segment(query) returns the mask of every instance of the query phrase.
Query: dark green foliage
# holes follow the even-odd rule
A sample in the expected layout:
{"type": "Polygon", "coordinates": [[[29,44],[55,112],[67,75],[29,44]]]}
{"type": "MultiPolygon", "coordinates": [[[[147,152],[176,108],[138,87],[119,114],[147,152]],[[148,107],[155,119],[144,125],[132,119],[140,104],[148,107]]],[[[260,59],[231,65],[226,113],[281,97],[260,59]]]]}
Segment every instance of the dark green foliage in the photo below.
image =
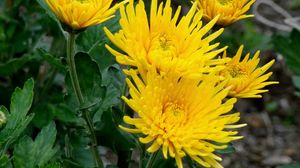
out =
{"type": "Polygon", "coordinates": [[[115,109],[111,109],[109,110],[104,112],[101,119],[101,122],[98,122],[96,126],[96,130],[98,131],[99,139],[99,141],[101,144],[110,148],[117,153],[119,151],[129,151],[135,147],[136,142],[135,138],[131,135],[127,133],[126,133],[118,128],[119,124],[123,124],[122,120],[122,116],[123,116],[121,111],[115,109]]]}
{"type": "Polygon", "coordinates": [[[39,48],[41,49],[38,49],[38,51],[39,55],[43,58],[42,59],[46,61],[51,65],[61,71],[64,72],[66,71],[66,67],[63,64],[61,59],[57,58],[53,55],[52,55],[43,49],[39,48]]]}
{"type": "MultiPolygon", "coordinates": [[[[158,168],[175,168],[177,167],[175,163],[175,159],[170,157],[167,159],[164,158],[161,150],[160,149],[155,157],[155,161],[153,163],[153,167],[158,168]]],[[[148,161],[151,156],[149,153],[146,153],[142,160],[142,166],[140,167],[146,167],[148,161]]]]}
{"type": "Polygon", "coordinates": [[[88,109],[94,111],[100,110],[100,108],[102,105],[104,97],[106,92],[106,88],[102,86],[102,78],[99,70],[97,64],[93,61],[91,59],[89,55],[88,54],[79,52],[80,53],[77,53],[75,58],[77,66],[77,72],[81,72],[78,75],[82,91],[82,93],[84,96],[85,102],[83,106],[84,107],[78,107],[78,104],[74,93],[72,87],[71,82],[69,76],[67,76],[66,81],[67,86],[68,90],[68,94],[65,99],[66,99],[69,105],[72,109],[78,109],[76,110],[84,109],[88,109]]]}
{"type": "Polygon", "coordinates": [[[78,50],[82,52],[88,53],[91,57],[97,64],[102,73],[103,70],[108,68],[113,65],[116,64],[114,57],[108,51],[105,47],[105,44],[111,45],[111,43],[105,34],[103,30],[104,27],[107,27],[110,31],[115,32],[119,31],[120,26],[118,22],[119,22],[120,14],[117,12],[115,17],[110,20],[109,21],[99,25],[88,28],[82,33],[81,33],[76,41],[76,42],[81,45],[78,46],[78,50]]]}
{"type": "Polygon", "coordinates": [[[291,165],[286,165],[278,166],[275,168],[300,168],[300,165],[298,164],[293,164],[291,165]]]}
{"type": "Polygon", "coordinates": [[[232,143],[229,143],[227,147],[228,148],[216,150],[217,153],[224,154],[230,154],[235,152],[235,149],[232,143]]]}
{"type": "Polygon", "coordinates": [[[28,136],[24,136],[15,147],[14,150],[14,164],[16,167],[25,168],[32,168],[38,166],[42,166],[49,162],[49,161],[57,152],[59,148],[57,147],[53,147],[56,139],[56,135],[57,133],[54,122],[51,122],[48,126],[44,127],[41,131],[37,136],[34,141],[29,137],[28,136]]]}
{"type": "Polygon", "coordinates": [[[17,88],[12,96],[11,101],[10,112],[3,106],[0,107],[1,111],[5,111],[3,112],[7,114],[7,122],[2,131],[1,129],[0,136],[0,156],[4,155],[4,154],[11,144],[17,140],[17,139],[22,133],[28,125],[31,120],[32,120],[33,116],[33,114],[28,114],[30,108],[32,104],[33,98],[33,93],[34,81],[31,79],[24,84],[24,88],[23,89],[17,88]]]}
{"type": "Polygon", "coordinates": [[[64,159],[64,165],[66,165],[66,167],[94,167],[94,159],[91,152],[90,148],[88,148],[89,142],[89,137],[87,136],[85,131],[83,130],[75,131],[74,129],[68,133],[65,137],[66,150],[65,152],[67,159],[64,159]]]}
{"type": "Polygon", "coordinates": [[[293,83],[297,91],[295,93],[299,98],[300,96],[300,76],[293,76],[292,81],[293,79],[293,83]]]}
{"type": "Polygon", "coordinates": [[[7,62],[3,63],[0,62],[0,75],[13,75],[11,74],[15,73],[27,63],[34,59],[35,57],[36,59],[36,57],[28,55],[24,55],[26,56],[19,58],[15,58],[11,59],[7,62]]]}
{"type": "MultiPolygon", "coordinates": [[[[300,43],[300,32],[296,30],[293,30],[290,34],[289,36],[275,35],[274,34],[273,41],[274,45],[278,52],[280,52],[283,56],[288,66],[296,75],[300,75],[300,47],[299,49],[300,43]]],[[[300,87],[300,81],[299,76],[293,76],[293,83],[297,91],[294,94],[300,97],[300,91],[299,93],[300,87]]]]}
{"type": "Polygon", "coordinates": [[[293,30],[289,36],[287,37],[279,35],[275,35],[273,38],[273,42],[276,50],[282,54],[285,59],[288,66],[294,73],[299,74],[300,74],[300,56],[299,58],[300,52],[300,32],[296,30],[293,30]]]}
{"type": "Polygon", "coordinates": [[[251,20],[242,20],[243,24],[242,24],[238,22],[232,25],[233,26],[226,27],[222,35],[220,35],[216,41],[217,42],[221,42],[222,47],[223,46],[227,46],[229,47],[227,51],[230,56],[232,56],[236,54],[238,48],[243,44],[245,45],[244,53],[248,53],[249,52],[253,53],[258,50],[264,50],[269,49],[273,46],[270,45],[271,37],[266,35],[262,33],[257,30],[254,24],[251,20]]]}
{"type": "Polygon", "coordinates": [[[10,157],[9,159],[8,155],[4,155],[0,156],[0,167],[8,167],[6,168],[11,167],[12,167],[11,163],[10,162],[10,157]]]}

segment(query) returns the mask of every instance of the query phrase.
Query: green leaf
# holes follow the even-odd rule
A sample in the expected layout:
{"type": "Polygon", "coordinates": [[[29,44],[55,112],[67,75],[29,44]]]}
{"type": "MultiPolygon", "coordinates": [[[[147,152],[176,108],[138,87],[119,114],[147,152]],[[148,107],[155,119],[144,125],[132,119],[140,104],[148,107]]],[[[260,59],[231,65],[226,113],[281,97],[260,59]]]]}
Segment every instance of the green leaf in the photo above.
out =
{"type": "MultiPolygon", "coordinates": [[[[7,114],[7,122],[4,128],[0,133],[0,151],[5,152],[9,145],[15,141],[25,129],[33,117],[33,114],[27,115],[31,106],[33,99],[33,91],[34,83],[33,79],[29,79],[24,85],[23,89],[17,88],[16,87],[15,91],[12,96],[11,101],[10,112],[8,116],[7,114]]],[[[3,107],[1,107],[1,110],[4,111],[9,112],[3,107]]]]}
{"type": "Polygon", "coordinates": [[[294,94],[298,97],[300,97],[300,92],[295,92],[294,94]]]}
{"type": "Polygon", "coordinates": [[[266,102],[265,107],[266,111],[271,112],[277,112],[279,108],[279,103],[276,101],[269,101],[271,102],[266,102]]]}
{"type": "Polygon", "coordinates": [[[98,122],[96,126],[97,134],[99,138],[99,143],[100,141],[101,145],[106,146],[110,148],[117,153],[120,149],[120,151],[125,151],[130,150],[136,146],[136,139],[130,134],[123,131],[118,128],[119,124],[123,124],[122,121],[122,116],[123,118],[122,112],[116,109],[111,109],[109,110],[104,112],[101,119],[101,122],[98,122]]]}
{"type": "Polygon", "coordinates": [[[52,163],[45,165],[38,168],[62,168],[61,164],[59,163],[52,163]]]}
{"type": "Polygon", "coordinates": [[[6,13],[2,12],[4,13],[0,13],[0,20],[2,20],[9,23],[18,23],[18,21],[14,18],[6,13]]]}
{"type": "Polygon", "coordinates": [[[167,168],[165,167],[170,168],[177,168],[176,164],[175,159],[171,158],[165,159],[162,155],[155,161],[157,162],[155,162],[153,167],[158,168],[167,168]]]}
{"type": "Polygon", "coordinates": [[[48,126],[44,127],[41,131],[37,136],[34,141],[29,137],[27,136],[23,137],[15,147],[14,152],[14,158],[13,160],[16,167],[28,168],[32,168],[36,166],[42,166],[46,164],[57,152],[58,151],[58,147],[53,148],[56,138],[57,130],[56,132],[55,123],[51,122],[48,126]]]}
{"type": "Polygon", "coordinates": [[[59,104],[57,105],[50,105],[50,109],[51,109],[54,116],[54,117],[60,121],[67,123],[73,123],[78,122],[78,116],[76,116],[76,115],[69,107],[64,104],[59,104]]]}
{"type": "Polygon", "coordinates": [[[219,149],[215,151],[218,153],[223,154],[230,154],[235,152],[235,149],[232,143],[228,143],[230,144],[226,144],[228,145],[227,148],[223,149],[219,149]]]}
{"type": "Polygon", "coordinates": [[[295,96],[300,97],[300,76],[293,76],[292,79],[294,85],[297,91],[294,92],[294,95],[297,95],[295,96]]]}
{"type": "Polygon", "coordinates": [[[50,104],[48,104],[42,103],[44,104],[40,104],[31,111],[33,111],[35,115],[32,121],[32,122],[36,127],[41,128],[42,128],[50,123],[54,118],[54,116],[51,109],[50,104]]]}
{"type": "Polygon", "coordinates": [[[8,62],[4,63],[1,63],[0,61],[0,75],[3,76],[7,76],[12,74],[16,72],[20,69],[23,68],[24,65],[29,62],[33,60],[34,58],[35,60],[35,56],[27,55],[22,56],[24,57],[10,59],[8,62]]]}
{"type": "Polygon", "coordinates": [[[290,37],[286,37],[279,35],[275,35],[273,38],[273,43],[275,47],[276,50],[281,53],[286,60],[286,62],[288,66],[294,73],[299,74],[300,74],[300,59],[299,55],[300,51],[299,45],[300,47],[300,32],[296,30],[293,30],[289,36],[290,37]]]}
{"type": "Polygon", "coordinates": [[[300,168],[300,164],[292,164],[290,165],[286,165],[278,166],[275,168],[300,168]]]}
{"type": "Polygon", "coordinates": [[[112,165],[107,165],[106,168],[120,168],[118,166],[112,165]]]}
{"type": "Polygon", "coordinates": [[[13,122],[13,126],[17,125],[26,115],[30,109],[32,104],[33,98],[33,90],[34,82],[32,78],[25,83],[23,90],[19,88],[16,88],[15,91],[12,96],[11,101],[10,111],[12,115],[16,116],[15,120],[13,122]]]}
{"type": "Polygon", "coordinates": [[[289,8],[295,9],[300,8],[300,0],[291,0],[288,4],[289,8]]]}
{"type": "Polygon", "coordinates": [[[91,56],[92,60],[96,62],[101,72],[102,78],[102,85],[106,87],[106,91],[103,102],[101,106],[101,110],[98,110],[93,119],[95,123],[96,122],[100,121],[102,113],[108,109],[119,104],[120,104],[120,98],[122,94],[124,88],[125,80],[125,76],[122,72],[121,68],[119,66],[116,62],[114,56],[105,48],[105,44],[112,45],[111,41],[107,37],[103,30],[104,27],[106,27],[113,32],[117,32],[120,28],[119,21],[120,17],[120,13],[118,11],[113,18],[100,25],[91,27],[87,29],[82,33],[79,36],[77,40],[79,51],[86,52],[91,56]]]}
{"type": "Polygon", "coordinates": [[[65,66],[62,64],[61,59],[55,57],[49,53],[44,50],[40,48],[40,49],[37,50],[39,54],[43,59],[44,60],[48,62],[49,64],[53,66],[59,70],[63,72],[67,71],[66,70],[65,66]]]}
{"type": "Polygon", "coordinates": [[[102,71],[103,78],[102,82],[103,86],[105,86],[107,91],[106,92],[103,102],[101,106],[101,110],[98,111],[93,118],[94,122],[96,122],[100,121],[101,117],[103,111],[107,111],[108,109],[118,105],[122,102],[120,97],[122,96],[125,85],[125,76],[118,65],[114,66],[112,66],[102,71]]]}
{"type": "Polygon", "coordinates": [[[11,167],[11,163],[9,157],[7,155],[4,155],[0,156],[0,167],[6,167],[4,168],[11,167]]]}
{"type": "MultiPolygon", "coordinates": [[[[258,29],[257,26],[253,21],[249,20],[244,20],[243,22],[244,26],[244,30],[242,32],[243,41],[245,41],[241,44],[247,44],[247,48],[252,50],[251,51],[251,52],[255,52],[258,50],[266,50],[271,48],[272,46],[270,45],[271,37],[257,30],[258,29]],[[256,35],[253,35],[254,34],[256,35]]],[[[234,34],[236,33],[232,32],[231,36],[234,36],[236,39],[237,37],[238,45],[241,45],[240,38],[240,36],[235,36],[234,34]]]]}
{"type": "Polygon", "coordinates": [[[90,137],[86,136],[86,132],[85,130],[77,130],[70,133],[65,138],[66,150],[68,154],[68,156],[66,156],[70,159],[64,160],[64,167],[90,167],[95,167],[95,163],[94,158],[91,152],[91,148],[88,147],[90,142],[90,137]]]}
{"type": "Polygon", "coordinates": [[[271,49],[272,46],[270,45],[271,37],[263,33],[261,33],[257,30],[257,26],[250,20],[245,20],[241,22],[239,22],[243,25],[242,27],[238,25],[233,25],[225,29],[223,33],[218,38],[215,42],[221,42],[221,46],[229,46],[227,50],[229,55],[234,55],[241,44],[247,44],[243,52],[245,53],[250,52],[252,53],[257,51],[258,50],[262,50],[271,49]]]}
{"type": "Polygon", "coordinates": [[[119,22],[120,18],[120,13],[116,11],[115,16],[115,17],[97,26],[93,26],[86,29],[84,32],[80,34],[77,40],[77,43],[81,45],[78,46],[79,51],[88,53],[91,57],[97,64],[100,70],[102,71],[117,63],[116,62],[114,56],[105,48],[105,44],[111,45],[112,46],[113,45],[108,38],[105,33],[103,29],[105,27],[106,27],[112,32],[117,32],[120,28],[119,22]]]}
{"type": "Polygon", "coordinates": [[[39,104],[36,108],[32,109],[35,114],[35,116],[33,120],[34,125],[38,127],[39,128],[41,128],[49,124],[52,120],[56,119],[65,123],[76,123],[78,122],[78,118],[76,115],[67,105],[63,104],[50,104],[49,102],[47,103],[39,104]]]}
{"type": "MultiPolygon", "coordinates": [[[[107,50],[105,49],[103,44],[108,43],[111,41],[109,40],[104,32],[103,28],[106,27],[111,31],[114,32],[118,31],[120,28],[119,22],[120,18],[120,13],[116,11],[115,16],[115,17],[99,25],[90,27],[80,34],[76,41],[77,41],[77,44],[81,44],[78,47],[79,51],[84,52],[86,52],[92,55],[93,59],[98,57],[97,55],[101,55],[102,57],[102,54],[96,54],[95,52],[95,55],[91,54],[93,50],[97,50],[97,48],[105,52],[107,52],[107,50]]],[[[110,57],[110,55],[105,55],[106,57],[110,57]]]]}
{"type": "Polygon", "coordinates": [[[91,60],[90,56],[86,53],[78,52],[75,57],[76,65],[76,67],[79,81],[83,96],[84,96],[85,103],[82,107],[78,107],[78,105],[75,94],[72,87],[70,79],[69,74],[67,75],[66,82],[68,91],[68,95],[66,97],[66,101],[67,99],[69,105],[71,105],[72,109],[78,109],[87,108],[92,110],[99,109],[106,91],[102,84],[101,85],[102,78],[97,65],[94,61],[91,60]]]}
{"type": "Polygon", "coordinates": [[[293,76],[292,79],[293,83],[296,88],[300,90],[300,76],[293,76]]]}
{"type": "MultiPolygon", "coordinates": [[[[164,158],[161,150],[159,150],[156,157],[152,167],[159,168],[174,168],[178,167],[176,165],[175,159],[170,157],[167,159],[164,158]]],[[[150,157],[150,154],[148,153],[147,152],[145,156],[142,160],[142,167],[146,167],[147,164],[150,157]]]]}

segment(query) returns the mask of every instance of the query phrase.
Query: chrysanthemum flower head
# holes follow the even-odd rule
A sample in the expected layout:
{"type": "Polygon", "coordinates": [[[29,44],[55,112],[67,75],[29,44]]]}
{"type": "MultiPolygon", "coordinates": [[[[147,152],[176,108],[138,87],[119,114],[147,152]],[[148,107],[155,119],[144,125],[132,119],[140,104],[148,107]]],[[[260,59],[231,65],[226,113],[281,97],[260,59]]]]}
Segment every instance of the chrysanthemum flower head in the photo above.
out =
{"type": "Polygon", "coordinates": [[[212,77],[202,81],[168,74],[164,75],[160,75],[153,71],[149,71],[144,79],[140,78],[136,71],[132,70],[128,72],[134,83],[127,79],[131,98],[122,97],[126,103],[136,112],[138,117],[134,118],[127,116],[123,117],[125,122],[134,126],[129,128],[120,125],[120,128],[130,133],[136,133],[143,136],[139,138],[140,142],[148,145],[147,151],[151,153],[156,152],[161,148],[164,158],[174,157],[179,168],[183,168],[182,158],[187,155],[194,160],[203,166],[221,168],[222,166],[217,162],[223,160],[213,152],[217,149],[223,149],[227,147],[225,144],[243,137],[237,136],[238,132],[230,129],[245,126],[242,124],[238,125],[234,125],[240,118],[238,113],[234,113],[228,114],[232,109],[237,99],[233,98],[224,100],[228,93],[228,89],[224,89],[225,82],[218,84],[218,79],[212,77]]]}
{"type": "Polygon", "coordinates": [[[250,8],[253,3],[257,0],[194,0],[199,3],[198,4],[199,9],[204,12],[204,19],[208,21],[213,20],[216,16],[220,15],[219,20],[218,18],[217,24],[223,26],[227,26],[239,20],[255,16],[253,15],[249,15],[245,14],[250,8]]]}
{"type": "MultiPolygon", "coordinates": [[[[275,81],[267,81],[272,74],[272,72],[265,74],[266,71],[271,67],[275,60],[273,60],[261,67],[258,66],[260,59],[259,60],[260,51],[256,52],[253,58],[249,58],[250,54],[248,53],[242,61],[241,58],[243,50],[243,46],[241,46],[234,57],[232,58],[230,62],[226,63],[226,68],[219,73],[228,81],[227,86],[231,86],[229,96],[240,98],[261,98],[260,94],[269,91],[263,88],[268,85],[275,84],[279,83],[275,81]]],[[[226,57],[226,53],[225,51],[224,57],[226,57]]]]}
{"type": "MultiPolygon", "coordinates": [[[[171,4],[171,0],[167,0],[165,4],[158,4],[157,0],[151,0],[150,20],[148,19],[145,8],[144,2],[140,0],[135,7],[133,0],[131,0],[127,6],[120,8],[121,18],[120,20],[121,30],[113,35],[107,28],[105,31],[110,40],[123,52],[116,51],[109,46],[106,46],[109,50],[116,58],[119,63],[139,68],[140,74],[147,70],[148,65],[154,65],[160,72],[167,72],[171,70],[183,75],[198,75],[205,71],[210,71],[214,68],[209,68],[203,69],[204,65],[209,65],[213,62],[210,62],[214,57],[226,48],[216,49],[219,44],[218,43],[210,45],[210,43],[222,33],[223,28],[208,36],[206,35],[211,29],[217,20],[217,18],[208,23],[207,25],[203,26],[201,21],[202,13],[197,11],[197,4],[193,5],[187,15],[179,19],[181,9],[180,5],[173,15],[171,4]]],[[[217,64],[224,61],[222,59],[218,61],[214,60],[213,64],[217,64]]]]}
{"type": "Polygon", "coordinates": [[[119,8],[120,4],[116,4],[115,6],[111,7],[111,4],[113,0],[46,0],[47,3],[50,8],[60,21],[74,30],[78,30],[91,26],[99,24],[113,17],[116,10],[119,8]]]}

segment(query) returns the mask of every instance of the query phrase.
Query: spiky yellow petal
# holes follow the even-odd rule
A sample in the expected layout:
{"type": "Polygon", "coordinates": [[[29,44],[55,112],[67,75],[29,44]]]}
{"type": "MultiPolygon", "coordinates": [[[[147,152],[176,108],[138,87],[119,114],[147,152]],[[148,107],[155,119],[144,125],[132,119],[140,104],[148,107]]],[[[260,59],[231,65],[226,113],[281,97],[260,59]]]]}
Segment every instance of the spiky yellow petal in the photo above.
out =
{"type": "Polygon", "coordinates": [[[129,65],[139,69],[139,73],[144,74],[147,72],[148,67],[153,65],[162,73],[167,73],[170,71],[176,72],[181,75],[196,77],[200,76],[203,72],[217,71],[220,68],[214,63],[220,64],[226,61],[220,58],[217,63],[214,58],[220,53],[222,53],[226,48],[217,49],[218,43],[209,44],[214,40],[223,32],[223,28],[210,35],[206,34],[211,30],[218,18],[216,18],[202,27],[202,13],[197,11],[197,4],[193,5],[188,13],[179,20],[180,7],[173,13],[171,5],[171,0],[158,4],[157,0],[152,0],[149,20],[146,12],[144,2],[140,0],[136,6],[132,0],[131,0],[127,6],[120,8],[121,18],[120,20],[121,30],[113,35],[107,28],[104,29],[108,37],[122,52],[117,51],[109,47],[107,47],[111,53],[115,56],[117,61],[121,64],[129,65]],[[212,66],[213,68],[208,68],[212,66]]]}
{"type": "Polygon", "coordinates": [[[138,133],[141,135],[140,142],[150,144],[147,151],[152,153],[161,149],[165,158],[169,156],[175,159],[178,167],[183,167],[182,158],[188,155],[200,164],[206,167],[221,167],[218,161],[223,160],[214,154],[215,149],[224,149],[227,145],[221,145],[241,138],[241,136],[237,136],[237,131],[232,131],[231,129],[239,128],[245,126],[244,124],[234,125],[240,118],[239,113],[229,113],[232,109],[236,101],[235,97],[224,102],[224,99],[227,95],[229,90],[224,88],[226,82],[220,83],[219,79],[214,76],[203,80],[181,77],[170,73],[166,74],[158,74],[155,69],[150,69],[145,77],[141,78],[135,70],[129,70],[128,73],[133,81],[127,80],[129,85],[131,99],[124,98],[126,102],[137,114],[138,118],[123,117],[126,124],[133,125],[133,128],[127,128],[120,126],[123,130],[132,133],[138,133]]]}
{"type": "Polygon", "coordinates": [[[60,21],[65,24],[72,28],[74,30],[78,30],[91,26],[99,24],[113,17],[115,12],[119,7],[122,3],[127,2],[125,1],[116,5],[112,7],[111,8],[112,0],[46,0],[47,3],[50,8],[60,21]]]}
{"type": "MultiPolygon", "coordinates": [[[[273,60],[261,67],[258,67],[259,61],[260,61],[259,56],[259,51],[254,54],[253,58],[249,58],[250,54],[246,55],[242,61],[241,59],[243,48],[243,46],[241,46],[234,57],[230,61],[225,64],[226,68],[220,71],[220,75],[228,80],[227,87],[231,87],[230,88],[229,96],[240,98],[261,98],[260,94],[269,91],[262,88],[266,87],[265,86],[273,84],[279,84],[275,81],[267,81],[272,74],[270,71],[270,73],[264,74],[272,65],[275,61],[273,60]]],[[[226,57],[226,52],[223,56],[226,57]]]]}
{"type": "Polygon", "coordinates": [[[219,16],[219,18],[217,22],[217,24],[223,26],[227,26],[239,20],[255,16],[253,15],[249,15],[245,14],[250,8],[253,3],[257,0],[196,0],[194,1],[198,2],[198,6],[199,10],[203,12],[205,20],[209,21],[213,19],[218,16],[219,16]]]}

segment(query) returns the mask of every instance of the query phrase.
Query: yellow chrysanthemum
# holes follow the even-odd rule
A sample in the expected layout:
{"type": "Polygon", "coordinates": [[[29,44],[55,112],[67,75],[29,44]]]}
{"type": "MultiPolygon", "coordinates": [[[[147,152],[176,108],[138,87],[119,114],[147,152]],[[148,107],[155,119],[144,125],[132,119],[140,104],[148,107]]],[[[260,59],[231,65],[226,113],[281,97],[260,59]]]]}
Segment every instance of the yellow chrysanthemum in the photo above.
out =
{"type": "Polygon", "coordinates": [[[251,6],[257,0],[194,0],[199,3],[198,4],[199,9],[204,12],[204,19],[208,21],[213,20],[216,16],[220,15],[219,20],[218,18],[217,24],[223,26],[227,26],[239,20],[255,16],[253,15],[246,15],[245,13],[249,10],[251,6]]]}
{"type": "Polygon", "coordinates": [[[105,31],[109,38],[119,49],[123,50],[123,53],[117,51],[108,46],[109,51],[114,55],[119,63],[139,68],[140,73],[146,72],[149,65],[154,65],[161,72],[168,72],[171,70],[177,72],[182,75],[199,75],[204,71],[211,71],[215,68],[202,68],[212,64],[217,64],[224,61],[223,59],[211,61],[214,57],[225,49],[216,49],[219,43],[211,45],[209,43],[220,35],[223,31],[223,28],[208,36],[206,34],[214,25],[217,20],[217,18],[213,20],[203,27],[201,22],[202,14],[203,13],[197,12],[197,4],[193,5],[187,15],[178,20],[181,11],[181,7],[178,7],[174,14],[172,13],[171,0],[167,0],[165,4],[161,3],[158,7],[157,0],[151,0],[150,22],[148,19],[145,9],[144,2],[141,0],[135,7],[133,0],[131,0],[127,6],[120,8],[121,17],[120,21],[121,29],[118,33],[112,34],[109,30],[105,28],[105,31]]]}
{"type": "MultiPolygon", "coordinates": [[[[250,53],[247,54],[242,61],[240,61],[243,49],[243,46],[241,46],[234,57],[226,64],[226,68],[219,73],[228,81],[227,86],[231,87],[229,94],[229,96],[240,98],[261,98],[261,95],[258,94],[266,92],[269,90],[262,90],[265,86],[273,84],[278,84],[278,82],[272,81],[265,82],[273,74],[271,72],[264,74],[272,65],[275,61],[273,60],[261,67],[257,68],[260,60],[259,58],[260,51],[256,52],[253,58],[249,59],[250,53]]],[[[226,51],[224,56],[226,58],[226,51]]]]}
{"type": "Polygon", "coordinates": [[[237,100],[234,98],[224,101],[228,93],[228,89],[224,89],[224,83],[216,85],[218,81],[213,78],[206,78],[206,80],[201,81],[189,78],[180,78],[170,74],[164,75],[159,75],[151,71],[148,72],[145,79],[139,78],[136,71],[132,70],[128,72],[135,83],[132,83],[128,78],[127,81],[129,87],[130,99],[123,97],[126,102],[137,114],[138,118],[123,117],[126,123],[134,126],[134,128],[128,128],[120,125],[120,128],[130,133],[137,133],[141,135],[140,142],[145,144],[149,144],[147,151],[151,153],[155,152],[161,149],[165,158],[170,156],[175,159],[179,168],[183,168],[182,158],[187,155],[194,160],[203,166],[210,167],[221,168],[222,166],[217,162],[223,159],[214,154],[215,149],[223,149],[227,147],[226,145],[220,145],[243,137],[237,135],[238,131],[232,131],[229,129],[238,128],[244,126],[243,124],[237,125],[232,125],[240,119],[239,113],[228,114],[237,100]]]}
{"type": "Polygon", "coordinates": [[[112,7],[110,7],[113,0],[46,0],[47,3],[50,8],[59,19],[61,22],[69,26],[74,30],[77,30],[85,28],[91,26],[99,24],[113,17],[116,10],[119,8],[120,4],[118,4],[112,7]]]}

